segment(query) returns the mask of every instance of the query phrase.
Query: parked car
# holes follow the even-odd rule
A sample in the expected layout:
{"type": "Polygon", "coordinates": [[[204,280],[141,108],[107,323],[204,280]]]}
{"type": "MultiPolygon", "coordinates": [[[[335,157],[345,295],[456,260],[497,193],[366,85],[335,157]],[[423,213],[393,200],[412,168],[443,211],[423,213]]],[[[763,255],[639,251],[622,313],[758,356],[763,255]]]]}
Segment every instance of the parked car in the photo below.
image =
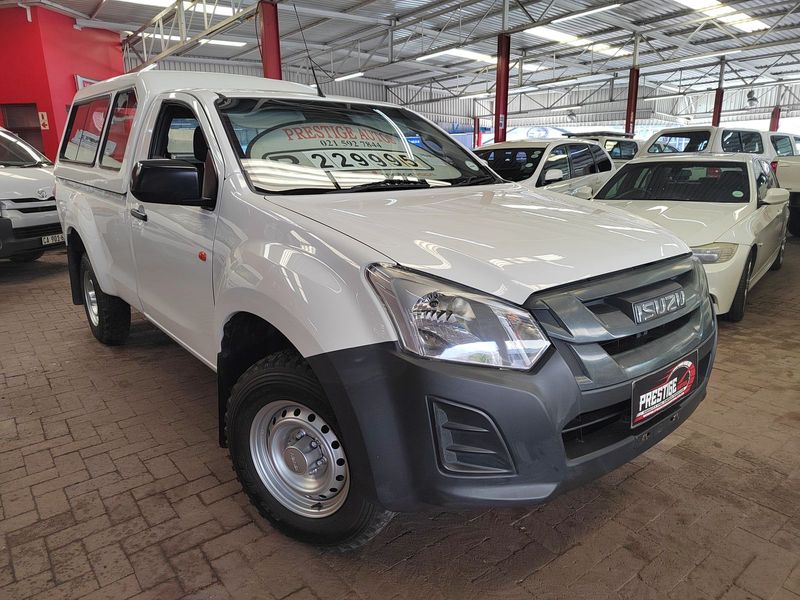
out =
{"type": "Polygon", "coordinates": [[[16,262],[26,262],[38,259],[46,250],[63,245],[64,240],[58,218],[53,191],[54,180],[51,162],[42,154],[10,131],[0,128],[0,257],[16,262]]]}
{"type": "Polygon", "coordinates": [[[259,512],[279,529],[303,541],[350,549],[376,535],[396,510],[540,503],[631,460],[673,431],[701,402],[715,355],[716,327],[702,264],[676,236],[647,221],[585,201],[545,197],[502,180],[443,131],[414,112],[386,103],[320,96],[312,88],[288,82],[219,74],[149,71],[94,84],[76,94],[57,161],[57,202],[67,242],[72,301],[84,305],[90,330],[104,344],[120,344],[128,337],[132,306],[217,373],[220,442],[228,447],[239,481],[259,512]]]}
{"type": "Polygon", "coordinates": [[[790,191],[789,208],[788,229],[791,234],[800,238],[800,151],[797,156],[787,157],[783,157],[779,159],[776,175],[780,186],[790,191]]]}
{"type": "Polygon", "coordinates": [[[595,191],[606,181],[615,168],[608,154],[596,142],[585,140],[569,140],[559,139],[541,139],[493,144],[481,147],[474,152],[507,181],[515,181],[529,188],[539,188],[571,195],[577,188],[588,187],[595,191]]]}
{"type": "Polygon", "coordinates": [[[704,264],[708,278],[711,295],[717,312],[732,321],[740,321],[744,315],[748,292],[770,269],[780,269],[784,259],[789,193],[780,187],[768,161],[762,157],[743,154],[719,154],[707,153],[698,155],[663,155],[634,160],[618,171],[596,195],[594,199],[653,221],[677,234],[704,264]]]}
{"type": "Polygon", "coordinates": [[[596,132],[590,132],[570,134],[566,137],[575,138],[580,138],[595,141],[606,150],[617,168],[621,167],[628,161],[634,158],[638,151],[640,142],[634,139],[632,135],[608,131],[598,131],[596,132]]]}
{"type": "Polygon", "coordinates": [[[777,167],[777,158],[781,156],[790,156],[800,154],[800,136],[779,132],[771,132],[731,127],[695,126],[686,126],[661,130],[649,138],[640,148],[636,156],[640,157],[656,154],[677,152],[686,153],[746,153],[759,155],[771,162],[773,172],[777,167]]]}

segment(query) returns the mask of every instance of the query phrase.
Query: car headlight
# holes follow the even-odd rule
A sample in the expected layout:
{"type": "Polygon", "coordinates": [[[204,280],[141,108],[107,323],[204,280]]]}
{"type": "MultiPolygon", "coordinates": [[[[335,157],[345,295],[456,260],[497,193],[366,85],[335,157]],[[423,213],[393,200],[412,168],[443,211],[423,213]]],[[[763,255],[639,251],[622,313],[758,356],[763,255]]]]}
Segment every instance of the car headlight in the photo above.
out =
{"type": "Polygon", "coordinates": [[[401,344],[407,351],[423,357],[470,364],[523,370],[529,370],[549,346],[548,340],[529,312],[493,297],[461,288],[408,270],[386,265],[372,265],[367,272],[368,278],[385,306],[396,328],[401,344]]]}
{"type": "Polygon", "coordinates": [[[735,255],[738,245],[733,243],[725,243],[719,242],[691,248],[692,252],[704,263],[719,263],[728,261],[735,255]]]}

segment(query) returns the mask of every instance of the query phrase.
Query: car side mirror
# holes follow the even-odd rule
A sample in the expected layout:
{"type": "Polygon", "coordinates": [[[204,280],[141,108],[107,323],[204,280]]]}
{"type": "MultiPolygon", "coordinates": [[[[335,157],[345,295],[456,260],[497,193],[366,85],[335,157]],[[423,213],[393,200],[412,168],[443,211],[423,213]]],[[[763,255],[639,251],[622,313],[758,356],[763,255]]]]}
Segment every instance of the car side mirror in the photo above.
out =
{"type": "Polygon", "coordinates": [[[138,162],[134,168],[132,174],[130,187],[132,195],[141,202],[175,205],[205,207],[209,205],[210,201],[201,197],[201,180],[199,171],[197,166],[187,161],[168,159],[149,159],[138,162]]]}
{"type": "Polygon", "coordinates": [[[785,203],[789,201],[790,194],[788,190],[781,188],[769,188],[761,202],[762,204],[775,205],[785,203]]]}
{"type": "Polygon", "coordinates": [[[583,186],[576,189],[572,194],[576,197],[586,200],[590,200],[593,196],[594,193],[592,188],[589,186],[583,186]]]}
{"type": "Polygon", "coordinates": [[[551,168],[546,171],[544,175],[544,183],[552,183],[563,180],[563,173],[561,169],[555,168],[551,168]]]}

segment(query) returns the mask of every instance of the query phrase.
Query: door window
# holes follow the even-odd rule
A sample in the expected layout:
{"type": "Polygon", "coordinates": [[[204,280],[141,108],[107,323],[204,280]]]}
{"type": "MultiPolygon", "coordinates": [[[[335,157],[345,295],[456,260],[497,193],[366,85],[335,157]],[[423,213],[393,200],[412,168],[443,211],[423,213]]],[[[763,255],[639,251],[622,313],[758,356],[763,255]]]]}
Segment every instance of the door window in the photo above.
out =
{"type": "Polygon", "coordinates": [[[561,145],[552,149],[546,160],[541,171],[537,185],[538,187],[570,179],[570,165],[567,150],[567,146],[561,145]],[[545,181],[546,173],[554,169],[561,171],[561,177],[558,179],[552,179],[549,181],[545,181]]]}
{"type": "Polygon", "coordinates": [[[596,169],[595,172],[607,172],[612,170],[612,163],[607,153],[598,145],[589,145],[590,150],[594,160],[596,169]]]}
{"type": "Polygon", "coordinates": [[[723,152],[740,152],[761,154],[764,152],[763,145],[760,133],[755,132],[727,130],[722,132],[722,140],[721,144],[723,152]]]}
{"type": "Polygon", "coordinates": [[[74,106],[70,118],[60,155],[61,159],[66,161],[89,165],[93,163],[96,155],[110,102],[109,96],[103,96],[74,106]]]}
{"type": "Polygon", "coordinates": [[[127,90],[116,94],[109,127],[105,139],[100,161],[102,167],[119,170],[124,157],[132,128],[137,106],[137,100],[134,90],[127,90]]]}
{"type": "Polygon", "coordinates": [[[781,135],[773,135],[771,138],[771,142],[778,156],[790,156],[794,154],[794,146],[790,137],[781,135]]]}
{"type": "Polygon", "coordinates": [[[605,149],[610,155],[612,159],[627,160],[634,158],[635,155],[638,150],[637,142],[621,140],[606,140],[605,145],[605,149]]]}
{"type": "Polygon", "coordinates": [[[584,144],[569,144],[569,153],[572,170],[572,178],[577,177],[586,176],[596,172],[593,158],[588,145],[584,144]]]}

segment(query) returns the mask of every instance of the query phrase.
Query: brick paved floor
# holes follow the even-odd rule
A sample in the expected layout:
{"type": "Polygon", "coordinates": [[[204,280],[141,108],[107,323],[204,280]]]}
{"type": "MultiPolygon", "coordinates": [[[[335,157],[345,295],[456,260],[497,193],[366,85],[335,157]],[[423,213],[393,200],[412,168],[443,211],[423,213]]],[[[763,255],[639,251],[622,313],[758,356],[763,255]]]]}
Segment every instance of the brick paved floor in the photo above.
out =
{"type": "Polygon", "coordinates": [[[465,598],[545,598],[800,599],[800,240],[792,239],[783,272],[769,274],[755,290],[744,323],[721,325],[720,349],[708,399],[679,431],[642,457],[600,480],[540,508],[399,516],[375,542],[359,553],[341,556],[294,543],[271,530],[248,505],[235,480],[225,451],[216,446],[215,389],[212,373],[149,324],[137,317],[128,346],[110,349],[93,341],[81,308],[69,304],[65,254],[53,254],[30,266],[0,262],[0,598],[180,598],[465,598]]]}

